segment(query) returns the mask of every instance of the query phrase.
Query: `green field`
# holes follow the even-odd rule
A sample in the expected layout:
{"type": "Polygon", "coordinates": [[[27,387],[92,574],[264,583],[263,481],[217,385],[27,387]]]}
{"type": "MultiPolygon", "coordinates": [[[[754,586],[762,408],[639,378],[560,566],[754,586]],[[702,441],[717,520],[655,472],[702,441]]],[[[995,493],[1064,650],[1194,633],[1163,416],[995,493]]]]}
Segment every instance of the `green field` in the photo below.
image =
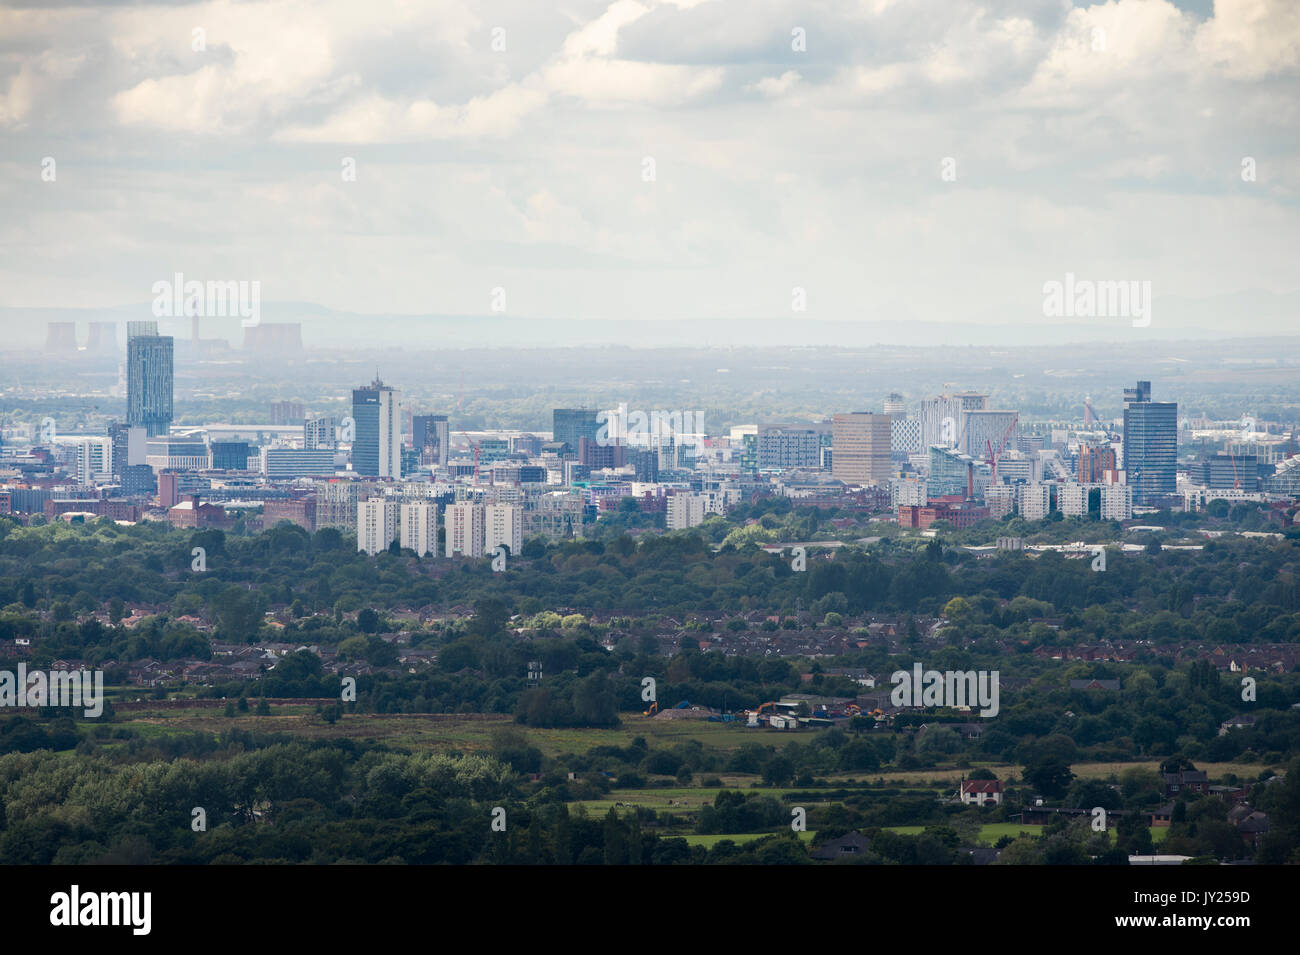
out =
{"type": "MultiPolygon", "coordinates": [[[[682,837],[692,846],[700,845],[711,849],[719,842],[730,840],[740,846],[774,834],[772,833],[761,833],[757,834],[728,834],[702,835],[690,834],[682,837]]],[[[810,842],[813,838],[816,832],[807,831],[796,834],[801,841],[810,842]]]]}
{"type": "MultiPolygon", "coordinates": [[[[1026,825],[1018,823],[996,823],[981,826],[979,832],[979,841],[991,845],[1004,836],[1015,838],[1021,835],[1027,835],[1035,837],[1042,835],[1043,827],[1026,825]]],[[[898,827],[888,827],[889,831],[905,835],[916,835],[924,831],[924,826],[900,826],[898,827]]],[[[1155,827],[1150,830],[1154,844],[1162,842],[1168,835],[1168,827],[1155,827]]],[[[1109,832],[1113,843],[1116,835],[1113,827],[1109,832]]]]}

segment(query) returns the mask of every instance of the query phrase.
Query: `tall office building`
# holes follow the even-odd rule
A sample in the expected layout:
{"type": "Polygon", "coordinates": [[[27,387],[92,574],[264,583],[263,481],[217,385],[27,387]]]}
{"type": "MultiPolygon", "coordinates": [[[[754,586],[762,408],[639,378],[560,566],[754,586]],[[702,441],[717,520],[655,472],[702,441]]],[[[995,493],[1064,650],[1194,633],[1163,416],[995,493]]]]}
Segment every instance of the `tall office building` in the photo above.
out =
{"type": "Polygon", "coordinates": [[[921,441],[920,446],[925,449],[935,445],[957,446],[963,436],[964,412],[987,410],[988,396],[980,393],[962,392],[941,395],[923,399],[920,406],[921,441]]]}
{"type": "Polygon", "coordinates": [[[401,477],[401,438],[399,408],[399,393],[376,378],[371,386],[353,390],[353,415],[356,431],[352,452],[353,469],[357,474],[397,479],[401,477]]]}
{"type": "Polygon", "coordinates": [[[906,407],[904,399],[902,395],[896,392],[891,392],[885,400],[883,407],[884,414],[902,415],[906,413],[906,407]]]}
{"type": "Polygon", "coordinates": [[[418,454],[421,465],[446,466],[449,458],[449,423],[447,415],[414,415],[412,419],[412,443],[418,454]]]}
{"type": "MultiPolygon", "coordinates": [[[[573,453],[577,454],[579,438],[585,437],[594,443],[602,426],[597,421],[598,412],[594,409],[553,409],[553,441],[566,443],[573,453]]],[[[611,432],[615,429],[611,426],[611,432]]]]}
{"type": "Polygon", "coordinates": [[[447,557],[461,556],[478,558],[483,556],[485,506],[480,504],[460,503],[447,505],[444,518],[445,534],[445,553],[447,557]]]}
{"type": "Polygon", "coordinates": [[[372,498],[358,503],[357,532],[357,549],[373,556],[382,551],[387,550],[391,543],[398,539],[399,503],[396,499],[380,498],[372,498]]]}
{"type": "Polygon", "coordinates": [[[127,373],[127,425],[144,427],[148,437],[168,436],[173,418],[174,343],[172,336],[159,336],[155,321],[128,322],[127,373]]]}
{"type": "Polygon", "coordinates": [[[1177,402],[1152,402],[1150,381],[1138,381],[1136,387],[1124,390],[1123,433],[1123,463],[1127,483],[1132,489],[1134,504],[1142,505],[1176,492],[1177,438],[1177,402]]]}
{"type": "Polygon", "coordinates": [[[400,504],[400,547],[414,551],[420,557],[437,554],[437,517],[438,505],[433,502],[416,502],[400,504]]]}
{"type": "Polygon", "coordinates": [[[886,486],[893,472],[890,458],[891,416],[866,412],[834,414],[833,422],[832,477],[851,485],[867,485],[886,486]]]}
{"type": "Polygon", "coordinates": [[[484,507],[484,553],[493,555],[499,545],[505,544],[511,555],[518,555],[522,547],[523,509],[520,505],[504,504],[489,504],[484,507]]]}

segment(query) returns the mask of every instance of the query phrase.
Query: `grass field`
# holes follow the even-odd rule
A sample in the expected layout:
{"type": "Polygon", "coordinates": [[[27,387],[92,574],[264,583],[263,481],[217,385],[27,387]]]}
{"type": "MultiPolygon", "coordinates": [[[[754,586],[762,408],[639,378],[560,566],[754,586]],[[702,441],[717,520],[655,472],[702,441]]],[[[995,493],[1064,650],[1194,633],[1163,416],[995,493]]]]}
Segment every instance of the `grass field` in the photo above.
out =
{"type": "MultiPolygon", "coordinates": [[[[707,848],[711,848],[721,841],[730,840],[740,846],[774,834],[770,833],[760,833],[758,834],[727,834],[705,835],[693,834],[682,836],[691,846],[701,845],[707,848]]],[[[811,831],[806,831],[797,834],[801,841],[810,842],[816,834],[811,831]]]]}
{"type": "MultiPolygon", "coordinates": [[[[623,726],[611,729],[554,729],[520,726],[506,714],[348,714],[331,726],[322,720],[311,705],[275,705],[267,717],[242,712],[227,718],[220,709],[200,708],[160,711],[120,712],[114,722],[152,736],[178,731],[194,731],[218,734],[232,727],[247,731],[290,733],[308,738],[365,738],[416,751],[484,751],[490,749],[493,732],[510,726],[520,732],[547,756],[584,752],[597,745],[628,746],[639,735],[654,747],[694,741],[726,753],[753,741],[770,747],[792,740],[807,742],[815,735],[805,731],[792,734],[747,729],[738,725],[691,720],[656,720],[624,715],[623,726]]],[[[1016,764],[972,762],[970,767],[830,774],[824,778],[833,785],[853,778],[858,785],[882,781],[887,784],[930,787],[951,786],[954,790],[959,780],[979,767],[991,769],[1000,779],[1019,778],[1024,767],[1016,764]]],[[[1073,763],[1071,769],[1079,778],[1106,778],[1137,766],[1158,772],[1159,759],[1130,762],[1073,763]]],[[[1242,778],[1253,778],[1266,769],[1278,769],[1264,763],[1198,763],[1214,779],[1231,772],[1242,778]]],[[[747,788],[757,778],[740,774],[710,773],[719,776],[727,786],[747,788]]]]}
{"type": "MultiPolygon", "coordinates": [[[[1037,837],[1043,834],[1043,826],[1029,826],[1018,823],[997,823],[981,826],[979,832],[980,841],[992,845],[1005,835],[1013,839],[1023,835],[1037,837]]],[[[926,828],[922,826],[901,826],[899,827],[888,827],[889,831],[905,835],[918,835],[926,828]]],[[[1151,828],[1152,841],[1157,844],[1164,841],[1168,834],[1168,827],[1151,828]]],[[[1116,829],[1110,828],[1109,834],[1113,843],[1116,837],[1116,829]]]]}
{"type": "MultiPolygon", "coordinates": [[[[691,720],[663,720],[624,715],[622,727],[607,729],[555,729],[521,726],[506,714],[346,714],[332,726],[316,715],[314,705],[276,704],[267,717],[248,712],[226,717],[220,708],[119,711],[112,725],[129,727],[148,740],[177,732],[201,732],[216,735],[233,728],[251,732],[282,733],[313,739],[348,738],[371,741],[411,752],[489,752],[495,732],[511,727],[549,757],[583,753],[597,745],[626,747],[641,736],[652,746],[662,747],[692,741],[725,754],[748,742],[774,747],[791,740],[810,741],[815,734],[808,732],[790,734],[748,729],[740,725],[691,720]]],[[[980,767],[991,769],[1001,780],[1020,779],[1024,767],[1014,764],[972,762],[969,767],[831,774],[823,779],[833,786],[862,787],[876,783],[903,788],[956,789],[960,779],[980,767]]],[[[592,809],[607,810],[606,803],[621,802],[667,811],[693,808],[716,797],[717,787],[702,789],[698,783],[706,776],[717,776],[727,788],[751,789],[761,783],[757,776],[731,773],[701,773],[692,787],[621,792],[589,803],[592,809]]],[[[1105,779],[1136,767],[1158,772],[1158,759],[1130,763],[1104,762],[1072,764],[1076,777],[1105,779]]],[[[1229,773],[1252,779],[1271,767],[1265,763],[1198,763],[1214,781],[1229,773]]],[[[784,795],[792,790],[762,788],[763,792],[784,795]]]]}

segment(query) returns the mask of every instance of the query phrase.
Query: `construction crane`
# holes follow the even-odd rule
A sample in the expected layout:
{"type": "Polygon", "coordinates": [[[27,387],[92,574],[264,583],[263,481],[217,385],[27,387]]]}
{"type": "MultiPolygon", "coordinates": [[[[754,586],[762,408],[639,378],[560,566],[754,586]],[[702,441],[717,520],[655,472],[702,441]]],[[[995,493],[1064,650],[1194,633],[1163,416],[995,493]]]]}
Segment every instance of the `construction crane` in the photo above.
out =
{"type": "Polygon", "coordinates": [[[996,451],[992,448],[990,440],[986,439],[987,461],[991,468],[991,474],[990,483],[996,485],[997,481],[997,461],[1000,457],[1017,425],[1018,421],[1018,414],[1013,416],[1009,425],[1005,430],[996,451]]]}

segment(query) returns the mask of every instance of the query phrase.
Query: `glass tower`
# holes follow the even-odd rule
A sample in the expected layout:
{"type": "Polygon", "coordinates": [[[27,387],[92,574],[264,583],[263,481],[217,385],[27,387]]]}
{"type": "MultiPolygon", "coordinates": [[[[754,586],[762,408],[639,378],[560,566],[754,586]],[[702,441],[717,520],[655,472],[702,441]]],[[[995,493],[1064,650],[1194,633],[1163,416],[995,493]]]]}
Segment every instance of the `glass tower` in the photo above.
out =
{"type": "Polygon", "coordinates": [[[164,437],[168,435],[173,418],[173,371],[174,341],[172,336],[159,336],[156,321],[128,322],[127,371],[127,425],[145,427],[147,437],[164,437]]]}
{"type": "Polygon", "coordinates": [[[1176,492],[1177,439],[1177,402],[1154,402],[1150,400],[1151,388],[1149,381],[1138,381],[1136,388],[1125,390],[1123,450],[1127,484],[1133,488],[1133,504],[1144,504],[1176,492]]]}

